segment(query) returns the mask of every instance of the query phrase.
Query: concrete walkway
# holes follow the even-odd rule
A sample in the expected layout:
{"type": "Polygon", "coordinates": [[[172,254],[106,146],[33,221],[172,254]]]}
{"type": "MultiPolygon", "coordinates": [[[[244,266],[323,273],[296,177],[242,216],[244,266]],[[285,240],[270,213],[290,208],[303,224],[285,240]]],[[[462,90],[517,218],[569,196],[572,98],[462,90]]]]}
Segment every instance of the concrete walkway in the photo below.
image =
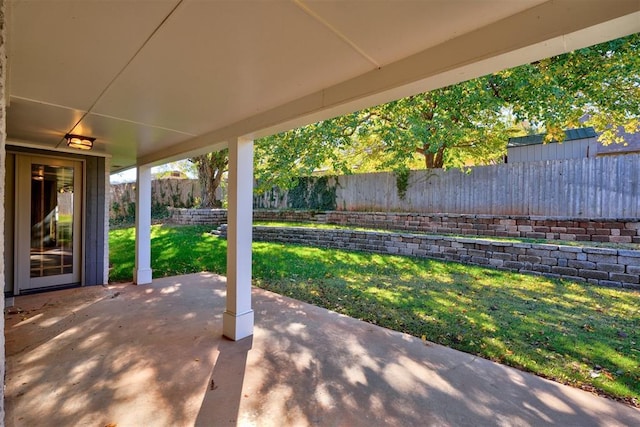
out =
{"type": "Polygon", "coordinates": [[[7,365],[6,392],[6,426],[220,426],[239,425],[280,426],[544,426],[640,426],[640,410],[476,357],[372,325],[258,289],[253,290],[256,324],[254,337],[233,343],[221,337],[225,290],[223,277],[203,273],[155,280],[153,284],[137,287],[126,283],[108,288],[92,287],[17,297],[14,308],[6,315],[7,365]]]}

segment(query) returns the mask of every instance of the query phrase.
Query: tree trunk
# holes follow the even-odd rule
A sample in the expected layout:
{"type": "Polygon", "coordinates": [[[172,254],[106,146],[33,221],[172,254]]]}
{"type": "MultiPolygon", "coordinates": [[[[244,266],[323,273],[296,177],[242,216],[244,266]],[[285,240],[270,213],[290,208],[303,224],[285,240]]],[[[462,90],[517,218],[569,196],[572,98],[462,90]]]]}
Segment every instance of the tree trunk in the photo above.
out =
{"type": "Polygon", "coordinates": [[[442,168],[444,164],[444,154],[445,148],[441,146],[435,153],[430,152],[426,151],[427,147],[422,152],[425,157],[425,165],[427,169],[442,168]]]}
{"type": "Polygon", "coordinates": [[[228,152],[227,149],[199,156],[189,159],[197,165],[198,177],[201,190],[201,195],[200,208],[218,208],[222,206],[222,202],[216,198],[216,191],[221,182],[223,174],[226,170],[228,165],[228,152]]]}

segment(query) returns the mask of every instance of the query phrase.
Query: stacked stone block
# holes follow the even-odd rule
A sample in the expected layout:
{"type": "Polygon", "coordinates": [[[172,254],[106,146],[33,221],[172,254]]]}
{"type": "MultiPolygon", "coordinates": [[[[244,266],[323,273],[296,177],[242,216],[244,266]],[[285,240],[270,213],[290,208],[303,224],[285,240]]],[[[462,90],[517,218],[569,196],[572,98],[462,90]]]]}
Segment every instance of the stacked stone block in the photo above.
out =
{"type": "Polygon", "coordinates": [[[453,234],[541,239],[547,240],[584,241],[621,243],[640,243],[640,222],[639,218],[627,219],[607,219],[589,220],[572,218],[528,216],[473,215],[469,214],[431,214],[409,213],[384,213],[332,211],[323,213],[317,221],[340,225],[350,225],[383,229],[427,232],[441,234],[453,234]]]}
{"type": "MultiPolygon", "coordinates": [[[[312,222],[399,231],[414,231],[423,233],[526,238],[545,240],[586,241],[620,243],[640,243],[640,219],[603,219],[591,220],[555,217],[448,214],[398,213],[330,211],[254,210],[253,217],[255,221],[312,222]]],[[[185,209],[169,208],[173,222],[179,224],[201,224],[218,225],[226,222],[226,210],[218,209],[185,209]]]]}
{"type": "MultiPolygon", "coordinates": [[[[410,234],[390,232],[357,231],[342,229],[318,229],[298,227],[285,228],[256,226],[253,231],[253,240],[301,244],[339,249],[343,249],[441,259],[554,278],[559,278],[612,287],[624,287],[640,289],[640,250],[570,246],[550,244],[524,243],[497,241],[475,238],[451,237],[435,235],[410,234]]],[[[226,237],[226,225],[221,227],[221,236],[226,237]]]]}
{"type": "Polygon", "coordinates": [[[260,210],[256,209],[253,213],[253,217],[254,221],[271,221],[294,222],[306,222],[317,221],[317,218],[322,218],[322,215],[316,212],[307,210],[260,210]]]}
{"type": "Polygon", "coordinates": [[[168,208],[170,216],[170,221],[175,224],[186,225],[218,225],[227,223],[227,209],[197,209],[175,208],[168,208]]]}

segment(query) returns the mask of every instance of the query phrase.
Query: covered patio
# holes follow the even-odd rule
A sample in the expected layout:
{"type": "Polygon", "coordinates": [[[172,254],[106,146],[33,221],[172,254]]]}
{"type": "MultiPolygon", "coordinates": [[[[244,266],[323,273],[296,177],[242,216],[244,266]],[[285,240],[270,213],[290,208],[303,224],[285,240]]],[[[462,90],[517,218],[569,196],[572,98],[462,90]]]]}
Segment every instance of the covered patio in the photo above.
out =
{"type": "Polygon", "coordinates": [[[253,337],[233,342],[222,337],[222,312],[225,305],[225,278],[207,273],[156,279],[149,286],[137,287],[129,283],[103,287],[79,288],[18,297],[6,325],[7,353],[6,423],[12,426],[54,425],[181,426],[255,425],[338,426],[418,425],[457,426],[537,426],[541,425],[586,426],[640,425],[640,412],[634,408],[495,363],[258,289],[252,289],[256,322],[253,337]]]}
{"type": "MultiPolygon", "coordinates": [[[[97,422],[105,403],[112,404],[114,423],[140,425],[156,416],[159,425],[187,424],[210,415],[211,408],[230,410],[227,420],[286,420],[312,424],[365,423],[345,409],[366,406],[372,420],[415,422],[439,402],[473,386],[464,382],[449,384],[415,364],[418,356],[399,364],[404,355],[436,349],[386,331],[376,332],[400,347],[385,342],[376,350],[369,347],[366,324],[357,334],[353,321],[325,312],[319,321],[305,323],[316,309],[251,289],[253,140],[264,136],[640,31],[639,0],[486,0],[331,2],[301,0],[265,2],[175,0],[138,1],[42,1],[0,0],[0,129],[0,163],[3,233],[0,272],[8,296],[72,285],[87,286],[78,295],[95,295],[73,314],[63,311],[51,320],[34,316],[19,326],[8,324],[9,354],[8,373],[9,423],[24,424],[45,414],[60,420],[97,422]],[[150,261],[151,175],[152,166],[224,148],[229,148],[227,291],[219,278],[206,275],[155,281],[150,261]],[[108,281],[108,175],[129,168],[137,169],[135,284],[146,286],[123,288],[119,296],[90,304],[108,281]],[[225,395],[206,392],[212,373],[230,381],[225,395]],[[25,348],[26,338],[12,333],[30,329],[39,339],[25,348]],[[207,305],[186,293],[199,292],[214,299],[207,305]],[[90,380],[91,371],[108,373],[99,383],[90,380]],[[67,375],[71,382],[48,378],[47,372],[67,375]],[[118,312],[99,312],[107,307],[119,307],[118,312]],[[93,399],[86,391],[93,390],[100,398],[93,399]],[[48,232],[34,235],[35,226],[48,232]],[[396,407],[396,399],[409,402],[396,407]]],[[[459,404],[488,422],[497,420],[503,389],[480,389],[472,403],[459,404]]],[[[523,423],[544,418],[547,408],[558,415],[584,411],[575,404],[539,404],[522,413],[523,423]]],[[[454,363],[440,358],[432,363],[454,373],[462,366],[476,367],[484,361],[454,363]]],[[[56,307],[64,292],[24,299],[44,298],[56,307]]],[[[433,422],[457,420],[434,414],[433,422]]],[[[619,407],[618,418],[633,413],[619,407]]],[[[522,384],[537,380],[524,375],[522,384]]],[[[587,404],[590,412],[602,404],[587,404]]]]}
{"type": "Polygon", "coordinates": [[[182,0],[161,0],[150,2],[87,2],[72,0],[63,2],[7,2],[4,29],[8,37],[5,93],[8,158],[0,166],[8,171],[4,185],[6,265],[5,292],[12,294],[68,284],[95,285],[108,281],[108,200],[108,173],[136,167],[136,265],[132,276],[138,285],[152,283],[153,274],[150,262],[151,166],[225,148],[229,149],[228,194],[228,294],[223,335],[235,340],[251,336],[254,319],[250,300],[253,167],[253,140],[313,122],[623,36],[640,30],[640,3],[636,0],[568,0],[377,2],[323,2],[296,0],[289,2],[213,2],[182,0]],[[54,194],[73,194],[75,211],[66,213],[73,227],[74,244],[54,249],[69,255],[59,275],[43,264],[59,261],[47,247],[64,236],[53,236],[38,247],[26,244],[34,227],[52,232],[58,226],[47,219],[61,207],[54,194]],[[37,191],[29,182],[46,177],[46,185],[37,191]],[[35,273],[34,250],[45,258],[35,273]],[[30,209],[31,223],[24,219],[30,209]],[[31,207],[35,198],[44,199],[31,207]]]}

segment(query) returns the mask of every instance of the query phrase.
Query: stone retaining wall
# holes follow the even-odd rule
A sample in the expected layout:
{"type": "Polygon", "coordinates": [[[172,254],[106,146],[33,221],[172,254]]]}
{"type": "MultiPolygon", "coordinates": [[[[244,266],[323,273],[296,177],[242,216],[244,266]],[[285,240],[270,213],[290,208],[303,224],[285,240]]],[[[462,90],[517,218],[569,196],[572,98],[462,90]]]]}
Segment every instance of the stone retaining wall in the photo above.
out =
{"type": "Polygon", "coordinates": [[[620,243],[640,243],[640,219],[607,219],[589,220],[572,218],[550,217],[485,215],[397,213],[370,213],[331,211],[316,216],[316,221],[332,224],[388,229],[428,232],[440,234],[453,234],[487,236],[526,238],[553,240],[607,242],[620,243]]]}
{"type": "Polygon", "coordinates": [[[227,223],[227,209],[199,209],[173,208],[169,207],[168,209],[170,217],[169,218],[171,223],[185,225],[218,225],[227,223]]]}
{"type": "MultiPolygon", "coordinates": [[[[257,226],[253,227],[253,240],[300,244],[339,249],[358,250],[389,254],[398,254],[418,257],[435,258],[554,278],[560,278],[613,287],[626,287],[640,289],[640,250],[566,246],[562,245],[504,242],[473,238],[465,238],[385,232],[319,229],[296,227],[287,228],[257,226]]],[[[226,238],[226,225],[220,228],[222,236],[226,238]]]]}
{"type": "MultiPolygon", "coordinates": [[[[640,219],[596,219],[592,220],[558,217],[514,216],[486,215],[446,214],[398,213],[332,211],[319,212],[284,210],[254,210],[253,219],[259,221],[316,222],[321,223],[391,230],[418,231],[427,233],[526,238],[553,240],[625,243],[640,243],[640,219]]],[[[202,224],[219,225],[226,222],[226,210],[199,210],[170,208],[172,221],[179,224],[202,224]]]]}

